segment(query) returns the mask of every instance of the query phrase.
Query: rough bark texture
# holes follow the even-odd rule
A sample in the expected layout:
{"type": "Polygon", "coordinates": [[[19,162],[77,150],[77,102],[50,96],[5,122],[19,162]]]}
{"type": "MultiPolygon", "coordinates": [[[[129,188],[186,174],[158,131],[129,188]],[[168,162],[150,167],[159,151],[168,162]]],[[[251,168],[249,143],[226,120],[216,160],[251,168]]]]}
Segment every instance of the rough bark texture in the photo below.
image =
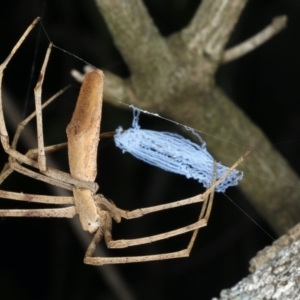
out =
{"type": "Polygon", "coordinates": [[[300,299],[300,242],[299,238],[300,234],[300,224],[298,224],[285,235],[273,243],[273,245],[264,249],[257,254],[257,256],[250,261],[250,271],[254,272],[254,273],[245,278],[234,287],[222,291],[219,300],[226,300],[251,299],[300,299]]]}
{"type": "Polygon", "coordinates": [[[214,76],[224,57],[224,49],[229,37],[247,2],[246,0],[230,0],[202,1],[191,22],[187,27],[167,38],[161,36],[142,2],[138,0],[113,1],[109,0],[96,0],[100,12],[104,18],[116,44],[129,68],[131,75],[128,79],[122,79],[106,71],[106,83],[104,94],[104,99],[114,104],[118,101],[134,104],[140,108],[164,115],[179,122],[242,146],[242,147],[232,147],[231,143],[221,143],[216,139],[212,139],[208,145],[210,149],[217,158],[230,165],[246,150],[242,148],[252,148],[252,154],[244,163],[242,169],[248,174],[258,175],[245,180],[240,186],[244,193],[277,233],[282,234],[299,221],[300,205],[297,194],[294,189],[290,189],[282,185],[275,185],[274,181],[283,183],[287,182],[292,186],[299,186],[299,179],[286,161],[272,146],[264,134],[215,84],[214,76]],[[267,178],[270,184],[266,183],[267,178]]]}

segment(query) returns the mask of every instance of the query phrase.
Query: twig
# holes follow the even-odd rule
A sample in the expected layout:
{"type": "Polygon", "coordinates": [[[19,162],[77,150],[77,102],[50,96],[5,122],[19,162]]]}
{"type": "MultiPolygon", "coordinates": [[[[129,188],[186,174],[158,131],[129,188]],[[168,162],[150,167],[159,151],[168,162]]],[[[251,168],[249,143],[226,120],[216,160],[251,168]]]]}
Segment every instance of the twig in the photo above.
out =
{"type": "MultiPolygon", "coordinates": [[[[104,97],[105,101],[111,103],[109,104],[115,105],[120,102],[126,103],[130,103],[138,106],[138,100],[134,97],[134,93],[131,91],[131,87],[126,80],[108,71],[105,71],[105,76],[104,97]]],[[[91,68],[89,66],[85,66],[84,73],[82,73],[74,69],[71,71],[71,75],[77,82],[82,83],[85,77],[86,73],[91,72],[91,68]]]]}
{"type": "Polygon", "coordinates": [[[226,51],[223,57],[222,63],[224,64],[237,59],[243,56],[257,48],[285,28],[287,23],[287,16],[283,15],[284,16],[275,17],[270,25],[269,25],[263,30],[251,38],[240,44],[226,51]]]}
{"type": "Polygon", "coordinates": [[[135,96],[132,90],[131,91],[131,86],[126,79],[122,79],[122,78],[108,71],[105,71],[105,77],[104,98],[105,100],[111,103],[120,102],[136,104],[137,105],[139,101],[133,96],[135,96]]]}

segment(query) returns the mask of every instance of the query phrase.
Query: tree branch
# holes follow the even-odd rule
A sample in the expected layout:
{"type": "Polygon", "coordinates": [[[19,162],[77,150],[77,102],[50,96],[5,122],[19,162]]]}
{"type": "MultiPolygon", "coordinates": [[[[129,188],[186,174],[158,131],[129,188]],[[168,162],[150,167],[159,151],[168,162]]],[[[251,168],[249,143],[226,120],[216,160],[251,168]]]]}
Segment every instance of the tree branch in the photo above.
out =
{"type": "Polygon", "coordinates": [[[192,21],[187,28],[182,31],[182,39],[186,42],[187,50],[197,54],[200,58],[204,53],[209,56],[214,60],[219,60],[222,52],[237,21],[247,2],[247,0],[217,0],[213,1],[209,0],[204,0],[195,15],[192,21]]]}
{"type": "Polygon", "coordinates": [[[249,270],[252,274],[254,272],[262,266],[268,263],[285,247],[300,239],[300,223],[298,223],[298,224],[289,230],[288,230],[287,234],[284,235],[275,241],[273,243],[271,246],[268,246],[262,250],[258,252],[256,256],[250,260],[250,265],[249,270]]]}
{"type": "Polygon", "coordinates": [[[245,173],[245,179],[238,185],[256,208],[278,234],[284,233],[299,221],[300,203],[298,199],[299,196],[291,186],[299,186],[299,179],[297,175],[290,167],[286,160],[275,150],[261,130],[225,95],[221,89],[216,87],[207,93],[200,94],[192,92],[173,102],[166,112],[168,117],[193,128],[199,129],[204,132],[213,133],[215,137],[226,138],[230,143],[226,143],[217,139],[207,139],[210,137],[202,134],[214,155],[220,160],[229,165],[243,153],[247,147],[252,150],[250,155],[243,163],[241,168],[245,173]],[[236,146],[232,147],[232,143],[239,145],[243,145],[246,148],[236,146]]]}
{"type": "Polygon", "coordinates": [[[114,41],[133,74],[143,74],[153,70],[153,61],[157,61],[159,56],[162,67],[160,68],[155,64],[160,74],[164,66],[170,63],[170,56],[167,44],[159,32],[148,13],[142,1],[138,0],[125,0],[121,1],[101,0],[96,0],[96,3],[104,18],[113,36],[119,38],[115,38],[114,41]],[[144,65],[145,69],[139,66],[144,65]]]}
{"type": "Polygon", "coordinates": [[[131,72],[130,80],[132,88],[135,88],[136,99],[150,98],[157,102],[161,102],[165,95],[163,87],[168,85],[168,81],[172,80],[172,75],[176,70],[176,66],[166,41],[159,33],[147,11],[142,1],[138,0],[124,0],[120,1],[102,0],[95,0],[114,38],[114,42],[120,51],[131,72]],[[153,87],[158,87],[159,93],[153,95],[153,87]],[[144,92],[140,93],[141,89],[144,92]]]}
{"type": "MultiPolygon", "coordinates": [[[[288,234],[284,235],[271,246],[258,253],[259,262],[253,269],[254,273],[245,278],[233,287],[222,291],[219,300],[250,299],[298,299],[300,291],[299,283],[300,265],[300,242],[299,238],[300,234],[300,226],[299,224],[288,232],[288,234]]],[[[217,300],[217,298],[213,298],[213,300],[217,300]]]]}
{"type": "Polygon", "coordinates": [[[264,29],[260,32],[251,38],[238,45],[231,48],[225,51],[222,61],[223,65],[224,64],[237,59],[256,49],[270,39],[275,35],[282,31],[286,27],[287,21],[287,16],[278,16],[273,19],[271,24],[264,29]]]}
{"type": "MultiPolygon", "coordinates": [[[[104,97],[106,101],[113,105],[115,105],[120,102],[126,103],[130,103],[136,105],[140,102],[134,97],[134,93],[131,91],[131,87],[127,80],[123,79],[116,75],[106,70],[104,73],[105,74],[104,97]]],[[[86,74],[94,70],[95,69],[89,66],[84,67],[84,73],[80,73],[79,71],[75,70],[71,70],[71,74],[75,80],[82,84],[84,78],[86,74]]]]}
{"type": "Polygon", "coordinates": [[[121,78],[108,71],[105,71],[105,77],[104,98],[111,103],[116,102],[122,102],[126,103],[137,104],[138,100],[134,97],[134,94],[129,83],[128,84],[128,80],[121,79],[121,78]]]}
{"type": "MultiPolygon", "coordinates": [[[[242,168],[246,171],[246,178],[240,186],[242,190],[278,234],[283,233],[298,222],[300,213],[300,204],[297,193],[290,186],[300,186],[299,179],[283,157],[275,150],[260,129],[248,119],[242,111],[234,105],[214,83],[215,74],[220,64],[221,58],[230,33],[237,21],[247,1],[243,0],[204,0],[187,29],[173,35],[166,40],[160,36],[152,21],[140,1],[136,0],[112,1],[106,0],[96,0],[113,35],[116,44],[120,49],[126,60],[132,73],[129,79],[123,80],[107,72],[105,99],[112,103],[116,100],[135,104],[142,109],[152,111],[166,116],[188,126],[210,133],[245,147],[249,146],[252,150],[251,156],[245,160],[242,168]]],[[[211,150],[218,159],[229,165],[235,161],[246,150],[241,147],[232,147],[231,143],[220,143],[218,139],[207,140],[209,136],[205,137],[211,150]]]]}

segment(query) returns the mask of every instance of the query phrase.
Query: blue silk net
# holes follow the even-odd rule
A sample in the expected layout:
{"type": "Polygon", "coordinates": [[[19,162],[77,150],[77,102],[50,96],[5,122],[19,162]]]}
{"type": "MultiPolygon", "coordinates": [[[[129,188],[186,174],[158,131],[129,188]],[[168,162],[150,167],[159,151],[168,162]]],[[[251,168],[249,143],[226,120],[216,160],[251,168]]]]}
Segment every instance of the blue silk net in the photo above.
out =
{"type": "MultiPolygon", "coordinates": [[[[184,175],[188,178],[192,178],[203,184],[205,188],[211,187],[214,176],[214,159],[206,148],[206,145],[199,135],[197,135],[201,142],[201,146],[177,134],[168,132],[163,132],[141,129],[138,123],[139,120],[140,110],[132,106],[133,110],[133,117],[132,128],[123,131],[123,127],[118,127],[115,134],[114,139],[116,146],[121,149],[123,153],[127,152],[131,154],[135,157],[149,164],[160,168],[166,171],[184,175]]],[[[215,189],[216,192],[224,192],[228,187],[238,185],[239,180],[243,179],[243,172],[234,169],[215,189]]],[[[218,180],[229,168],[217,162],[216,169],[216,179],[218,180]]]]}

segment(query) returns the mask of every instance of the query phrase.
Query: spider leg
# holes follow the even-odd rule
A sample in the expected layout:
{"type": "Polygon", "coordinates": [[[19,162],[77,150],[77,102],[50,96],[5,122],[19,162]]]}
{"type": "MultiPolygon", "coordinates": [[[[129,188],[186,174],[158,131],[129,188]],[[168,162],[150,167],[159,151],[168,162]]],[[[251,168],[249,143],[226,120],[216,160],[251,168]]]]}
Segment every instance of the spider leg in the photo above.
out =
{"type": "MultiPolygon", "coordinates": [[[[15,149],[20,137],[20,136],[24,129],[31,120],[35,117],[36,117],[37,112],[36,110],[30,114],[26,119],[22,120],[23,121],[19,123],[15,134],[12,143],[12,148],[15,149]]],[[[56,93],[46,101],[42,104],[41,108],[42,110],[50,104],[66,91],[66,90],[70,88],[70,85],[67,86],[56,93]]]]}
{"type": "Polygon", "coordinates": [[[101,233],[99,228],[97,231],[85,255],[84,262],[86,264],[99,266],[107,264],[115,264],[134,263],[152,261],[171,259],[187,257],[189,256],[194,244],[197,235],[200,227],[206,226],[209,216],[210,212],[210,208],[212,204],[213,198],[213,192],[207,201],[208,205],[202,206],[201,212],[199,218],[198,225],[201,220],[201,217],[204,216],[202,220],[205,220],[202,225],[197,228],[193,233],[190,241],[188,245],[185,249],[173,252],[154,255],[141,256],[119,257],[92,257],[95,250],[96,245],[100,242],[101,238],[101,233]]]}
{"type": "Polygon", "coordinates": [[[250,152],[248,149],[218,180],[214,181],[211,187],[207,189],[205,193],[197,195],[193,197],[166,204],[159,205],[150,207],[141,208],[131,211],[122,210],[107,202],[107,200],[102,198],[102,195],[97,195],[96,198],[98,201],[110,209],[116,212],[123,218],[128,219],[132,219],[141,217],[147,214],[155,212],[182,206],[205,201],[209,195],[234,169],[241,163],[250,152]]]}
{"type": "Polygon", "coordinates": [[[42,67],[40,73],[40,75],[35,88],[34,89],[36,114],[37,128],[38,151],[38,156],[39,170],[44,173],[47,169],[46,162],[46,157],[45,153],[43,129],[42,112],[41,95],[42,97],[42,85],[44,80],[46,68],[48,63],[52,47],[52,43],[50,43],[47,50],[42,67]]]}
{"type": "MultiPolygon", "coordinates": [[[[213,203],[214,196],[215,192],[216,173],[216,169],[217,165],[216,161],[214,161],[214,171],[212,188],[211,192],[208,196],[204,201],[202,206],[198,220],[199,223],[202,219],[203,220],[206,222],[206,225],[210,216],[213,203]]],[[[190,241],[185,251],[187,251],[188,256],[189,255],[192,249],[197,236],[199,231],[200,227],[196,228],[193,233],[190,241]]]]}
{"type": "Polygon", "coordinates": [[[36,18],[23,34],[8,56],[5,60],[0,66],[0,128],[1,142],[5,151],[8,151],[11,147],[9,143],[9,139],[5,123],[3,111],[2,96],[2,79],[4,70],[18,49],[26,38],[27,36],[37,23],[39,20],[39,18],[36,18]]]}
{"type": "Polygon", "coordinates": [[[144,262],[162,260],[180,258],[189,256],[189,254],[186,249],[179,251],[162,254],[153,255],[141,256],[118,257],[90,257],[86,256],[84,260],[85,265],[86,264],[98,266],[109,264],[118,264],[133,263],[144,262]]]}
{"type": "Polygon", "coordinates": [[[0,190],[0,198],[15,200],[20,201],[25,201],[29,203],[41,203],[45,204],[66,205],[72,205],[65,207],[61,208],[41,209],[4,209],[0,210],[0,217],[47,217],[68,218],[72,218],[76,213],[74,202],[74,198],[65,196],[52,196],[40,195],[17,193],[9,191],[0,190]]]}
{"type": "MultiPolygon", "coordinates": [[[[12,149],[16,150],[16,147],[19,140],[21,134],[26,126],[36,115],[36,111],[35,111],[29,115],[26,119],[19,123],[12,142],[12,149]]],[[[11,169],[9,163],[6,163],[3,168],[3,169],[0,174],[0,185],[13,171],[13,169],[11,169]]],[[[57,92],[42,105],[42,109],[43,109],[51,103],[67,90],[70,86],[70,84],[63,89],[57,92]]],[[[66,147],[68,143],[63,143],[59,144],[46,147],[45,148],[45,153],[48,154],[66,147]]],[[[37,156],[38,158],[38,153],[37,149],[31,149],[24,155],[35,160],[37,156]]]]}
{"type": "MultiPolygon", "coordinates": [[[[213,200],[215,183],[216,181],[216,175],[214,174],[213,183],[207,198],[205,199],[197,222],[188,226],[163,234],[140,239],[130,240],[137,242],[134,244],[122,244],[122,241],[111,241],[111,218],[109,214],[103,216],[100,221],[101,226],[94,235],[93,239],[88,248],[85,255],[84,262],[91,265],[99,265],[112,264],[125,263],[144,262],[149,261],[171,259],[185,257],[189,256],[200,228],[207,225],[207,222],[210,215],[213,200]],[[187,248],[174,252],[154,255],[144,256],[118,257],[92,257],[94,253],[96,246],[104,235],[105,241],[109,248],[120,248],[148,243],[191,231],[194,230],[190,241],[187,248]]],[[[216,163],[214,163],[214,167],[216,168],[216,163]]]]}
{"type": "MultiPolygon", "coordinates": [[[[141,238],[124,240],[118,240],[114,241],[112,240],[106,245],[110,248],[123,248],[150,243],[157,241],[162,240],[179,235],[192,231],[194,231],[189,245],[191,245],[190,248],[192,248],[197,235],[200,228],[207,226],[208,220],[210,215],[214,197],[215,187],[214,183],[217,181],[215,179],[216,177],[214,173],[214,180],[211,188],[208,189],[209,193],[204,200],[199,216],[198,221],[192,224],[168,232],[141,238]]],[[[216,168],[216,161],[214,164],[216,168]]]]}
{"type": "MultiPolygon", "coordinates": [[[[12,147],[14,150],[19,139],[21,133],[24,129],[24,128],[31,119],[35,116],[36,112],[33,112],[29,117],[24,120],[19,124],[12,144],[12,147]]],[[[45,154],[49,154],[58,151],[67,147],[67,142],[63,143],[57,144],[54,145],[44,147],[45,153],[45,154]]],[[[0,185],[15,169],[11,168],[10,163],[6,163],[3,168],[0,174],[0,185]]],[[[39,149],[35,148],[27,151],[28,152],[24,155],[27,157],[35,160],[38,156],[38,150],[39,149]]],[[[57,97],[68,88],[66,86],[66,88],[60,91],[53,96],[46,102],[43,104],[42,109],[52,102],[57,97]]],[[[99,139],[104,138],[110,138],[114,136],[115,132],[104,132],[106,133],[101,133],[99,139]]],[[[87,187],[87,183],[85,181],[78,185],[85,185],[82,187],[87,187]]],[[[92,189],[96,189],[96,188],[95,184],[91,184],[92,189]]],[[[11,159],[15,161],[13,158],[11,159]]]]}
{"type": "MultiPolygon", "coordinates": [[[[36,112],[33,112],[29,117],[24,120],[19,124],[12,144],[12,147],[14,150],[19,139],[21,133],[24,129],[24,128],[31,119],[35,116],[36,112]]],[[[55,145],[47,146],[43,149],[45,149],[45,154],[49,154],[58,151],[67,147],[67,142],[64,143],[56,144],[55,145]]],[[[11,168],[9,163],[6,163],[3,168],[0,174],[0,185],[14,170],[11,168]]],[[[24,155],[30,158],[35,160],[38,156],[38,150],[39,149],[35,148],[27,151],[28,152],[24,155]]],[[[42,109],[52,102],[56,97],[66,90],[67,86],[66,88],[60,91],[53,96],[46,102],[42,105],[42,109]]],[[[115,132],[104,132],[106,133],[101,133],[99,138],[109,138],[114,136],[115,132]]]]}
{"type": "Polygon", "coordinates": [[[105,212],[100,219],[100,226],[96,232],[85,254],[84,261],[85,264],[94,265],[101,266],[99,265],[112,264],[129,263],[150,261],[159,260],[170,259],[189,256],[189,253],[192,246],[189,247],[191,248],[175,252],[155,255],[143,256],[119,257],[92,257],[95,251],[97,244],[102,240],[103,236],[107,244],[111,238],[111,218],[109,212],[105,212]]]}
{"type": "Polygon", "coordinates": [[[97,244],[102,240],[103,236],[106,243],[107,244],[110,242],[111,238],[112,223],[112,219],[110,213],[107,211],[100,209],[98,209],[99,218],[99,222],[100,226],[99,227],[95,233],[92,240],[87,249],[84,258],[84,262],[88,264],[89,259],[91,259],[95,251],[97,244]]]}
{"type": "MultiPolygon", "coordinates": [[[[0,174],[0,185],[14,170],[11,166],[12,162],[17,163],[17,161],[13,158],[10,157],[9,162],[5,164],[0,174]]],[[[54,152],[66,147],[67,143],[62,143],[60,144],[53,145],[51,146],[45,147],[45,152],[46,154],[54,152]]],[[[36,149],[29,149],[25,155],[25,156],[31,159],[36,159],[38,155],[38,150],[36,149]]]]}
{"type": "Polygon", "coordinates": [[[75,207],[73,206],[69,206],[69,207],[45,209],[12,209],[0,210],[0,217],[32,217],[51,218],[73,218],[76,213],[75,207]]]}
{"type": "Polygon", "coordinates": [[[72,185],[65,182],[63,182],[58,179],[51,178],[42,174],[38,173],[24,167],[17,162],[16,161],[12,161],[11,163],[10,161],[10,167],[17,172],[29,177],[51,184],[55,186],[59,186],[60,187],[71,191],[73,190],[73,186],[72,185]]]}
{"type": "Polygon", "coordinates": [[[29,194],[19,193],[8,191],[0,190],[0,198],[14,200],[21,201],[25,201],[29,203],[38,203],[51,204],[64,205],[62,204],[69,205],[74,205],[74,199],[73,197],[63,196],[51,196],[41,195],[29,194]]]}
{"type": "Polygon", "coordinates": [[[10,167],[14,170],[22,174],[30,177],[36,179],[40,180],[53,185],[61,187],[68,190],[73,190],[74,185],[78,188],[85,188],[91,190],[91,192],[95,192],[98,188],[97,183],[80,180],[72,178],[70,174],[48,167],[48,171],[42,173],[46,174],[45,175],[38,173],[24,167],[16,161],[10,161],[10,167]]]}
{"type": "MultiPolygon", "coordinates": [[[[37,117],[38,139],[38,162],[28,156],[22,154],[15,149],[9,143],[9,138],[6,127],[4,117],[1,91],[2,85],[2,79],[4,70],[11,59],[40,18],[36,18],[32,24],[30,25],[14,47],[7,58],[0,66],[0,136],[2,145],[5,151],[10,157],[10,164],[13,169],[24,170],[20,165],[21,164],[26,164],[42,171],[45,171],[44,174],[54,179],[54,181],[58,180],[68,183],[65,185],[78,185],[78,187],[83,187],[91,189],[94,193],[98,189],[98,185],[93,182],[85,182],[80,180],[76,180],[71,177],[70,174],[63,172],[54,170],[50,168],[46,169],[45,152],[43,140],[41,123],[42,121],[41,111],[42,107],[40,102],[41,94],[41,87],[45,71],[51,48],[51,43],[49,46],[47,52],[41,71],[40,78],[35,89],[36,107],[36,114],[40,116],[37,117]],[[15,161],[14,167],[12,167],[13,161],[15,161]],[[15,165],[19,164],[19,167],[15,165]]],[[[29,172],[31,177],[35,178],[39,177],[38,173],[32,172],[34,173],[29,172]]],[[[10,168],[6,167],[4,171],[7,172],[3,177],[7,176],[10,171],[6,171],[10,168]]],[[[14,140],[17,141],[18,137],[14,140]]]]}
{"type": "MultiPolygon", "coordinates": [[[[176,207],[197,202],[203,201],[203,203],[198,221],[194,223],[184,227],[178,229],[163,233],[146,237],[134,239],[122,240],[110,241],[107,246],[110,248],[124,248],[144,244],[150,243],[172,237],[192,231],[194,231],[193,236],[191,242],[195,239],[200,228],[206,226],[211,212],[213,200],[215,189],[236,167],[244,159],[245,153],[219,180],[216,180],[216,162],[214,162],[214,175],[213,182],[211,186],[204,194],[198,195],[195,197],[175,202],[176,203],[170,203],[167,208],[176,207]]],[[[165,210],[167,206],[163,206],[165,210]]],[[[139,210],[143,213],[143,209],[139,210]]],[[[161,206],[158,208],[162,208],[161,206]]],[[[153,210],[150,211],[153,212],[153,210]]]]}
{"type": "MultiPolygon", "coordinates": [[[[203,203],[198,220],[197,222],[175,230],[160,234],[148,237],[128,240],[119,240],[115,241],[111,240],[111,235],[106,241],[106,243],[109,248],[121,248],[149,243],[171,237],[188,232],[193,231],[192,236],[188,245],[185,249],[174,252],[154,255],[144,256],[118,257],[92,257],[97,243],[101,240],[100,233],[96,233],[85,256],[84,263],[92,265],[100,265],[111,264],[128,263],[141,262],[188,257],[192,249],[200,228],[206,226],[211,212],[215,189],[217,185],[229,175],[236,166],[242,162],[245,157],[249,154],[249,150],[218,180],[216,180],[216,162],[214,162],[214,174],[212,186],[203,194],[195,197],[179,201],[177,201],[175,205],[171,203],[167,207],[163,206],[157,206],[153,209],[142,211],[144,209],[137,210],[130,217],[135,218],[143,216],[144,214],[189,204],[203,201],[203,203]]],[[[107,201],[104,197],[99,197],[97,202],[100,202],[106,207],[112,211],[118,211],[123,218],[123,212],[128,213],[117,208],[112,204],[107,201]]]]}
{"type": "MultiPolygon", "coordinates": [[[[6,127],[4,118],[2,98],[2,82],[3,74],[4,70],[12,58],[27,36],[37,23],[39,20],[39,18],[36,18],[23,34],[10,53],[3,63],[0,66],[0,136],[2,145],[6,153],[13,158],[21,163],[24,163],[39,169],[44,169],[43,158],[38,159],[42,161],[41,164],[41,168],[35,160],[29,158],[15,150],[9,143],[9,138],[6,127]]],[[[43,150],[40,145],[39,148],[40,156],[43,157],[43,150]]],[[[45,61],[46,62],[50,53],[49,47],[48,49],[45,61]]],[[[42,73],[44,72],[45,68],[45,62],[42,69],[42,73]]],[[[41,144],[41,142],[38,143],[41,144]]],[[[42,75],[43,78],[43,74],[42,75]]]]}

